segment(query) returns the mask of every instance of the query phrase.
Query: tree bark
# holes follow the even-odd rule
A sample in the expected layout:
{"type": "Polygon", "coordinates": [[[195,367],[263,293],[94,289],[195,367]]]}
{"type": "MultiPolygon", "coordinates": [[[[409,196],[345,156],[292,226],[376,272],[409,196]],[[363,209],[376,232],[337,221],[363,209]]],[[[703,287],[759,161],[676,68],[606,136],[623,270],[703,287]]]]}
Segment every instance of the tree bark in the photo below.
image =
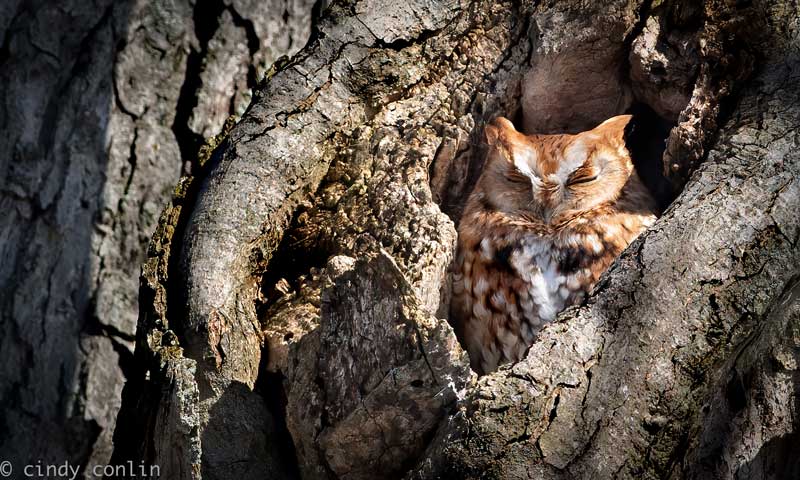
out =
{"type": "Polygon", "coordinates": [[[332,4],[308,46],[261,84],[243,120],[204,149],[213,152],[193,176],[183,177],[156,230],[143,271],[136,353],[115,435],[115,460],[156,464],[167,478],[301,477],[306,478],[779,478],[797,471],[798,461],[787,453],[797,436],[800,309],[798,133],[798,10],[789,2],[754,2],[745,6],[711,1],[701,8],[690,2],[435,2],[365,0],[332,4]],[[673,125],[668,137],[648,140],[664,153],[643,159],[639,169],[663,172],[681,192],[661,219],[626,250],[583,304],[569,309],[543,331],[523,362],[477,380],[446,321],[449,299],[448,269],[455,249],[455,222],[483,161],[482,126],[500,114],[536,131],[579,131],[614,114],[636,108],[649,111],[649,133],[673,125]]]}
{"type": "Polygon", "coordinates": [[[111,440],[125,376],[130,372],[138,310],[138,277],[147,244],[162,208],[183,170],[190,169],[204,138],[220,132],[227,117],[243,112],[258,76],[281,55],[292,53],[304,45],[310,32],[311,0],[257,2],[245,0],[198,2],[183,0],[152,2],[137,1],[57,2],[10,0],[0,4],[0,174],[0,200],[4,213],[0,222],[0,339],[0,457],[11,462],[18,474],[26,464],[69,464],[83,469],[90,478],[93,466],[109,463],[111,440]]]}

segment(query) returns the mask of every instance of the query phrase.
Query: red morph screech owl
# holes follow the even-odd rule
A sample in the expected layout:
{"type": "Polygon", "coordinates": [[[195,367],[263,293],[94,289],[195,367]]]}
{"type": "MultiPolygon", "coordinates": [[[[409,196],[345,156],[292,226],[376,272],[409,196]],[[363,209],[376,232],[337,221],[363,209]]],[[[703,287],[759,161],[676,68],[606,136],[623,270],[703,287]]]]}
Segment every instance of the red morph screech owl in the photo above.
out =
{"type": "Polygon", "coordinates": [[[574,135],[525,135],[518,132],[510,121],[501,117],[484,128],[489,150],[483,172],[468,200],[459,227],[458,251],[453,281],[452,322],[469,353],[473,368],[480,373],[490,373],[502,363],[520,361],[541,328],[566,307],[580,301],[623,249],[656,220],[657,204],[637,174],[625,144],[625,130],[632,116],[624,115],[611,118],[591,130],[574,135]]]}

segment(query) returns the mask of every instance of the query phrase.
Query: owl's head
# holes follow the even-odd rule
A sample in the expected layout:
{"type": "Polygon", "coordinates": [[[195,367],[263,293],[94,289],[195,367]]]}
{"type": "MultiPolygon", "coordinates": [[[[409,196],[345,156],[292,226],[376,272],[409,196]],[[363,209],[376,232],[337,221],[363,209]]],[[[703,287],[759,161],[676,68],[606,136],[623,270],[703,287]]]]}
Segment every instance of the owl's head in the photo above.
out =
{"type": "Polygon", "coordinates": [[[630,114],[610,118],[591,130],[572,135],[525,135],[517,131],[509,120],[500,116],[485,128],[486,140],[490,147],[481,185],[485,199],[495,209],[509,213],[532,217],[547,223],[555,223],[608,202],[616,200],[633,172],[633,165],[624,141],[625,129],[631,118],[630,114]]]}

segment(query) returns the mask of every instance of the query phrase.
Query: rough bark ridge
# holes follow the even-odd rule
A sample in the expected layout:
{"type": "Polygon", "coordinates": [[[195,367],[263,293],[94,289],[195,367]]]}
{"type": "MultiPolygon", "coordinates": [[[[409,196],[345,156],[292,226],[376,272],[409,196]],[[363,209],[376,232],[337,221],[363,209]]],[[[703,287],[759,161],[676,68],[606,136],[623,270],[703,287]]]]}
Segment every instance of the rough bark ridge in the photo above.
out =
{"type": "MultiPolygon", "coordinates": [[[[797,13],[786,4],[737,8],[721,3],[693,10],[684,2],[559,2],[552,4],[469,1],[436,2],[365,0],[333,4],[309,46],[261,85],[249,110],[194,177],[185,177],[159,223],[145,264],[134,374],[126,387],[115,440],[115,459],[157,463],[168,478],[233,478],[241,475],[316,478],[529,478],[676,477],[709,468],[729,475],[771,471],[777,454],[768,451],[749,464],[763,445],[796,428],[773,400],[747,395],[750,388],[796,398],[796,345],[781,332],[795,332],[794,293],[798,269],[796,96],[791,79],[795,73],[797,13]],[[476,381],[446,321],[449,267],[461,203],[480,169],[482,125],[501,113],[531,128],[577,130],[638,104],[652,108],[659,123],[678,122],[668,140],[709,158],[664,218],[621,257],[586,304],[570,310],[544,332],[525,362],[476,381]],[[721,54],[740,53],[736,42],[707,47],[709,38],[734,39],[743,18],[764,23],[757,47],[771,55],[738,99],[719,136],[714,128],[723,98],[748,69],[745,61],[709,75],[721,54]],[[703,408],[719,394],[728,400],[730,387],[745,406],[713,411],[703,408]],[[745,418],[770,410],[775,419],[767,431],[751,432],[745,418]],[[724,436],[750,431],[747,443],[725,442],[727,464],[716,463],[724,436]],[[731,368],[748,378],[758,374],[759,382],[731,381],[731,368]],[[771,350],[780,363],[760,361],[771,350]]],[[[675,171],[677,184],[698,165],[692,157],[675,171]]],[[[662,158],[648,159],[660,170],[662,158]]]]}
{"type": "Polygon", "coordinates": [[[175,0],[166,2],[116,1],[85,2],[3,1],[0,9],[0,204],[5,213],[0,221],[0,331],[2,359],[0,373],[0,453],[18,469],[27,463],[69,464],[91,470],[92,465],[109,462],[111,442],[124,376],[131,361],[138,310],[138,277],[147,244],[165,201],[169,198],[184,163],[195,158],[203,137],[219,132],[227,116],[243,111],[259,72],[279,56],[299,49],[309,37],[312,0],[199,2],[175,0]]]}

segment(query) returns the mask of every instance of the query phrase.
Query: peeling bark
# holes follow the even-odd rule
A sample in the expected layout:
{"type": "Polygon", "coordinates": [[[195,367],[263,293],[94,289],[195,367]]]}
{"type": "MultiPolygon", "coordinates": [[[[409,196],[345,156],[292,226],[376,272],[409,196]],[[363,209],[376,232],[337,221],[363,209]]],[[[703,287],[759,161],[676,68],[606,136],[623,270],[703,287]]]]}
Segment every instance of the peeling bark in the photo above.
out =
{"type": "Polygon", "coordinates": [[[796,427],[796,305],[798,221],[797,92],[797,11],[787,3],[689,8],[686,2],[527,3],[466,1],[434,2],[363,0],[329,6],[311,42],[299,54],[270,73],[241,122],[208,146],[193,176],[185,176],[158,224],[143,272],[134,375],[126,386],[115,441],[115,461],[163,462],[163,444],[178,449],[169,462],[169,478],[231,478],[256,474],[282,478],[682,478],[714,473],[729,479],[793,471],[784,453],[796,427]],[[578,130],[632,107],[652,110],[655,123],[674,127],[669,137],[649,140],[666,155],[649,155],[636,167],[656,172],[680,154],[673,185],[686,187],[658,223],[624,252],[587,300],[544,329],[525,361],[476,380],[447,322],[450,266],[461,205],[483,163],[482,126],[499,114],[541,131],[578,130]],[[744,80],[752,65],[745,44],[764,55],[753,78],[744,80]],[[765,430],[754,430],[746,419],[772,414],[765,430]],[[748,37],[737,26],[746,20],[762,28],[748,37]],[[726,41],[708,47],[709,31],[726,41]],[[738,443],[725,440],[741,431],[746,439],[738,443]],[[720,71],[714,62],[722,58],[732,63],[720,71]],[[662,57],[657,54],[672,45],[684,45],[662,57]],[[728,408],[705,408],[722,399],[728,408]],[[690,154],[671,145],[690,145],[690,154]]]}

